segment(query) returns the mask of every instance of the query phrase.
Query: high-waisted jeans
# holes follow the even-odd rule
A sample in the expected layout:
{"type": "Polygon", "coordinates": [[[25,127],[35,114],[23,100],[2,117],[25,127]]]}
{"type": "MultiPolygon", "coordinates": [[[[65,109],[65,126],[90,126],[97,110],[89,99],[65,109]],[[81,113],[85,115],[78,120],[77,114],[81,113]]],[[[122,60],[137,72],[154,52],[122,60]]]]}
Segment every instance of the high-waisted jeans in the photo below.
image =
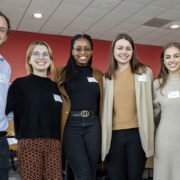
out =
{"type": "Polygon", "coordinates": [[[67,162],[70,166],[73,172],[75,179],[76,180],[95,180],[96,171],[98,162],[100,157],[101,143],[101,127],[100,122],[98,116],[93,114],[94,115],[92,115],[88,117],[72,117],[70,116],[67,121],[64,132],[63,147],[67,162]]]}
{"type": "Polygon", "coordinates": [[[142,176],[145,165],[146,159],[145,154],[142,148],[139,132],[138,128],[134,128],[132,129],[118,130],[114,130],[112,136],[111,146],[110,151],[107,157],[107,168],[110,179],[111,180],[142,180],[142,176]]]}

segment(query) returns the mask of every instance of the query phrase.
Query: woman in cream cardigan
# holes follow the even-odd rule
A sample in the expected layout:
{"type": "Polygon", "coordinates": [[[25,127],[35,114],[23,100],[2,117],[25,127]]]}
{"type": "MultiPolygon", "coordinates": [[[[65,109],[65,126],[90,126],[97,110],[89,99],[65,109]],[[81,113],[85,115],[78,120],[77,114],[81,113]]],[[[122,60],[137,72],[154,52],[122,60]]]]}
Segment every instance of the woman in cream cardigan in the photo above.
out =
{"type": "Polygon", "coordinates": [[[104,98],[102,118],[102,161],[106,161],[108,173],[111,180],[141,180],[146,160],[146,157],[151,157],[154,153],[154,125],[153,118],[152,95],[152,85],[153,75],[151,69],[139,62],[134,42],[130,36],[124,33],[122,33],[117,35],[112,44],[110,54],[110,60],[108,70],[104,77],[104,98]]]}

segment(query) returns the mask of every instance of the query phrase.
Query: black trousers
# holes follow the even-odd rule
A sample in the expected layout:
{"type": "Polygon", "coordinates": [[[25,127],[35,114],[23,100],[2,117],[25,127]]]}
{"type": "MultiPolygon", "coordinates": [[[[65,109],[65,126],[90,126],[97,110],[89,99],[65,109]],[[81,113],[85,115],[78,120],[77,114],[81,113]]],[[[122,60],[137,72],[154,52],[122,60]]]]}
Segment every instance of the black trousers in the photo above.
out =
{"type": "Polygon", "coordinates": [[[106,160],[107,164],[107,168],[110,179],[111,180],[142,180],[142,177],[145,165],[146,159],[144,151],[143,151],[140,139],[138,128],[132,128],[134,129],[118,130],[113,131],[111,145],[110,151],[108,155],[106,160]]]}
{"type": "Polygon", "coordinates": [[[69,117],[66,124],[64,132],[63,146],[66,160],[68,164],[71,168],[73,172],[75,179],[76,180],[95,180],[96,173],[98,161],[99,161],[101,146],[101,128],[99,119],[97,115],[92,115],[88,117],[69,117]]]}
{"type": "Polygon", "coordinates": [[[4,136],[5,137],[0,137],[0,180],[8,180],[8,176],[9,164],[9,146],[7,140],[8,139],[4,136]]]}

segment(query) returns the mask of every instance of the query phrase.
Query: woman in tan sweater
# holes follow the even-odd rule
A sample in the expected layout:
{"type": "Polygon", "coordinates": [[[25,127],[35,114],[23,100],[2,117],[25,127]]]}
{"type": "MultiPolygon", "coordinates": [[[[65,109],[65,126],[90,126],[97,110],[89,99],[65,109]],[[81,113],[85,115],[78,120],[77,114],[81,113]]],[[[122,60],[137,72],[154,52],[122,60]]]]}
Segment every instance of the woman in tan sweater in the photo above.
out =
{"type": "Polygon", "coordinates": [[[151,86],[153,77],[151,69],[139,62],[134,42],[130,36],[124,33],[118,34],[112,44],[110,55],[110,61],[109,66],[104,78],[104,98],[102,120],[102,160],[104,161],[106,156],[107,168],[111,180],[141,180],[145,164],[146,158],[152,156],[154,152],[153,142],[154,130],[151,86]]]}

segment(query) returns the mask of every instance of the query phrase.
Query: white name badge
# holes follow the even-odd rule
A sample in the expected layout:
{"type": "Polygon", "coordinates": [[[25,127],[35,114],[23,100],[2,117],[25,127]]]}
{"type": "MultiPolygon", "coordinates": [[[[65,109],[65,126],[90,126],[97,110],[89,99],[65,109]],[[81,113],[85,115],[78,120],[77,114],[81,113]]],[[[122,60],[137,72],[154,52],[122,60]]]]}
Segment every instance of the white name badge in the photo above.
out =
{"type": "Polygon", "coordinates": [[[60,96],[56,94],[53,94],[54,98],[54,100],[62,103],[62,100],[60,96]]]}
{"type": "Polygon", "coordinates": [[[4,74],[0,74],[0,82],[5,82],[5,75],[4,74]]]}
{"type": "Polygon", "coordinates": [[[174,91],[172,92],[168,92],[168,98],[179,98],[180,96],[180,95],[179,91],[174,91]]]}
{"type": "Polygon", "coordinates": [[[143,74],[138,76],[138,80],[142,82],[147,82],[147,75],[143,74]]]}
{"type": "Polygon", "coordinates": [[[87,77],[89,83],[90,82],[94,82],[98,83],[98,81],[93,77],[87,77]]]}

